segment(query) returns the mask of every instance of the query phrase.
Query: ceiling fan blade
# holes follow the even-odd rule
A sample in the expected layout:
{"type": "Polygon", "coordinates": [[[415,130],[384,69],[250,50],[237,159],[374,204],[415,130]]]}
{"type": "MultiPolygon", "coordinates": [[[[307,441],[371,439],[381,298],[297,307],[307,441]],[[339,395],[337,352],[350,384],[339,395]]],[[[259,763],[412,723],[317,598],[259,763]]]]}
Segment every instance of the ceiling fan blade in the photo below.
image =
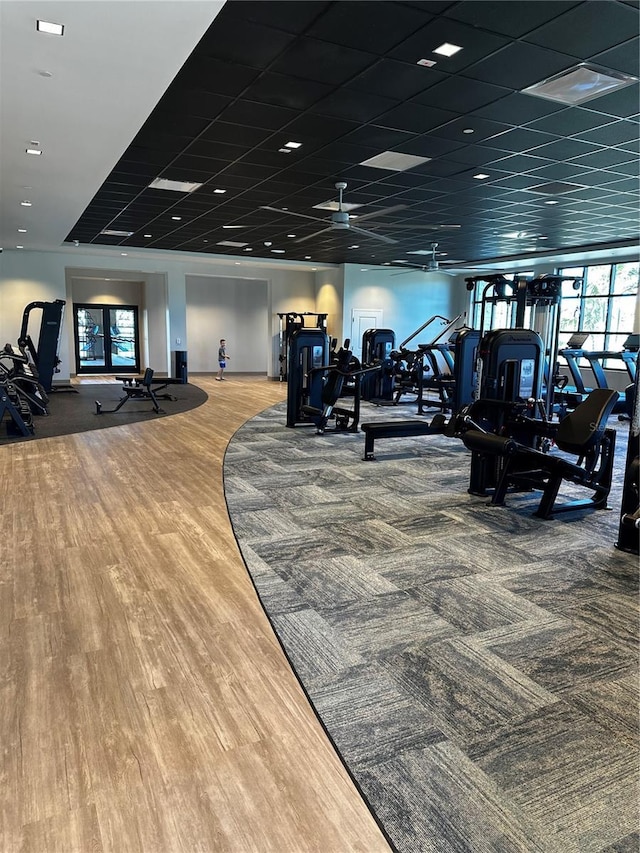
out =
{"type": "Polygon", "coordinates": [[[349,230],[367,237],[373,238],[389,244],[394,244],[399,242],[392,238],[363,229],[358,226],[350,225],[349,230]]]}
{"type": "Polygon", "coordinates": [[[446,231],[459,231],[461,226],[455,225],[415,225],[407,223],[402,224],[400,223],[380,223],[382,227],[389,229],[403,229],[407,231],[414,231],[419,230],[435,232],[446,231]]]}
{"type": "Polygon", "coordinates": [[[300,238],[294,240],[293,243],[300,243],[304,242],[325,232],[333,230],[332,226],[329,226],[318,231],[300,238]]]}
{"type": "Polygon", "coordinates": [[[258,209],[268,210],[268,211],[286,215],[294,216],[320,222],[324,222],[325,220],[321,218],[307,215],[288,210],[280,209],[268,206],[262,206],[258,209]]]}
{"type": "Polygon", "coordinates": [[[400,204],[394,206],[364,214],[365,215],[355,217],[360,220],[364,220],[380,216],[382,216],[395,211],[404,209],[408,206],[404,204],[400,204]]]}

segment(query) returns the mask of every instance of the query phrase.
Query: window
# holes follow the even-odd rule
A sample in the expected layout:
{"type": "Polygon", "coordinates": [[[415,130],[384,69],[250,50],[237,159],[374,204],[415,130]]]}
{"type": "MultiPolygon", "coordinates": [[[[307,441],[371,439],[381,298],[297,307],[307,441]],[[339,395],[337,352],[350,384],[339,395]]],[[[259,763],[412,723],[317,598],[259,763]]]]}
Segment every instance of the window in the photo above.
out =
{"type": "MultiPolygon", "coordinates": [[[[634,322],[640,270],[639,262],[565,268],[559,269],[559,275],[583,278],[581,289],[574,291],[570,282],[563,283],[559,343],[559,348],[563,348],[573,332],[579,331],[591,333],[584,346],[587,351],[601,351],[620,352],[627,337],[634,332],[634,322]]],[[[605,359],[604,367],[615,369],[624,369],[624,363],[618,359],[605,359]]]]}

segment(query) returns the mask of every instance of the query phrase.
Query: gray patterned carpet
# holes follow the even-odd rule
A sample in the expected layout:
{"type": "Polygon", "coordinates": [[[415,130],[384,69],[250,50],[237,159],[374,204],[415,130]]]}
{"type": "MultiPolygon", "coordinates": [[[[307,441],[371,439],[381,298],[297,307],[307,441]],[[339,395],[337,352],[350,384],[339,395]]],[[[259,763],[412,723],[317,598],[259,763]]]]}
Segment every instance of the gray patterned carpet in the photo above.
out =
{"type": "MultiPolygon", "coordinates": [[[[530,516],[538,502],[533,494],[509,495],[506,508],[496,508],[467,493],[470,456],[460,441],[439,436],[388,440],[376,444],[377,462],[363,462],[364,434],[316,434],[312,427],[285,428],[285,404],[279,404],[245,424],[233,438],[225,458],[225,490],[231,519],[243,555],[262,602],[282,644],[329,735],[395,848],[402,853],[606,853],[638,852],[638,559],[615,549],[627,426],[619,427],[617,475],[609,512],[571,513],[546,522],[530,516]]],[[[415,417],[415,406],[381,410],[364,405],[361,421],[415,417]]]]}

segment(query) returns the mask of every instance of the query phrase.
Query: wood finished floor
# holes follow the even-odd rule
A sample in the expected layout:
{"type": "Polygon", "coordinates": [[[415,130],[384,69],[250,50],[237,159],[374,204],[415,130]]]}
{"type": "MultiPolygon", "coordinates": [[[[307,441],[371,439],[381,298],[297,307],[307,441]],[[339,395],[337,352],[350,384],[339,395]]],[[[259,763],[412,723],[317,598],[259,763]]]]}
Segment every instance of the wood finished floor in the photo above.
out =
{"type": "Polygon", "coordinates": [[[228,518],[222,484],[222,461],[229,438],[246,419],[285,397],[285,386],[262,379],[229,376],[226,385],[201,376],[192,379],[211,396],[201,408],[174,417],[73,435],[0,446],[0,486],[3,510],[0,519],[0,737],[1,748],[0,851],[4,853],[265,853],[336,853],[389,851],[389,847],[319,725],[272,632],[242,562],[228,518]]]}

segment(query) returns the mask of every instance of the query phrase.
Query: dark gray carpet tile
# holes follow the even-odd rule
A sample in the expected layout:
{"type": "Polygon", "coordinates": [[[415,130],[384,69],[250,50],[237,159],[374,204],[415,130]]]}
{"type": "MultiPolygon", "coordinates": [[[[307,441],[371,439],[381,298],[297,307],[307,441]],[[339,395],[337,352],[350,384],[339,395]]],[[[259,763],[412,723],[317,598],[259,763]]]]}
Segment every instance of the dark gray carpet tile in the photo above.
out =
{"type": "MultiPolygon", "coordinates": [[[[629,756],[636,756],[638,689],[633,628],[637,616],[638,558],[615,550],[624,455],[619,455],[610,512],[568,513],[546,522],[532,516],[540,493],[509,494],[506,508],[488,507],[488,499],[467,494],[470,456],[461,442],[440,436],[377,442],[378,462],[363,462],[364,436],[285,428],[285,404],[280,404],[240,428],[225,457],[225,490],[232,521],[246,563],[277,633],[319,713],[370,804],[401,853],[436,851],[551,853],[618,853],[628,853],[633,840],[628,797],[639,776],[629,756]]],[[[362,421],[415,418],[415,409],[368,411],[364,404],[362,421]]]]}
{"type": "Polygon", "coordinates": [[[459,631],[428,608],[413,595],[403,591],[392,591],[385,594],[341,607],[323,608],[324,618],[344,640],[350,646],[366,657],[374,659],[381,653],[400,652],[416,636],[423,638],[425,642],[432,642],[444,638],[458,635],[459,631]]]}
{"type": "Polygon", "coordinates": [[[598,853],[638,853],[640,850],[640,832],[635,831],[622,838],[603,849],[598,853]]]}
{"type": "Polygon", "coordinates": [[[640,623],[640,611],[638,599],[635,595],[622,595],[611,593],[561,609],[575,624],[582,624],[599,631],[633,650],[638,648],[638,630],[640,623]]]}
{"type": "Polygon", "coordinates": [[[435,721],[445,734],[460,745],[496,731],[538,708],[555,701],[555,697],[525,674],[486,649],[475,647],[460,638],[435,642],[418,641],[398,653],[391,653],[381,656],[381,664],[407,693],[423,703],[433,712],[435,721]]]}
{"type": "Polygon", "coordinates": [[[507,589],[553,612],[557,612],[567,607],[567,603],[578,604],[600,596],[607,592],[611,592],[614,582],[602,570],[595,575],[583,568],[549,560],[543,560],[534,564],[531,571],[520,571],[509,568],[500,575],[500,583],[507,589]]]}
{"type": "Polygon", "coordinates": [[[395,593],[397,589],[391,582],[369,568],[365,561],[349,556],[319,559],[311,566],[295,564],[281,564],[275,567],[275,572],[293,588],[307,607],[323,612],[328,597],[332,603],[330,613],[341,612],[342,606],[362,602],[367,606],[379,596],[395,593]]]}
{"type": "Polygon", "coordinates": [[[622,739],[628,741],[637,752],[640,747],[640,720],[638,712],[640,705],[640,682],[633,674],[616,680],[604,682],[595,682],[578,689],[569,691],[563,695],[564,701],[592,720],[599,726],[610,731],[618,740],[622,739]]]}
{"type": "Polygon", "coordinates": [[[234,529],[238,538],[245,538],[250,542],[262,538],[268,537],[272,539],[294,537],[304,541],[307,533],[304,527],[299,525],[287,514],[279,511],[272,505],[267,509],[260,510],[256,509],[248,512],[238,512],[234,520],[234,529]]]}
{"type": "Polygon", "coordinates": [[[545,617],[544,611],[525,598],[520,597],[505,589],[496,581],[481,575],[467,575],[457,579],[449,578],[424,584],[415,590],[416,596],[434,612],[465,633],[487,630],[498,626],[530,619],[540,619],[545,617]]]}
{"type": "Polygon", "coordinates": [[[594,681],[614,679],[633,671],[637,663],[637,657],[633,650],[626,648],[606,635],[560,617],[557,622],[538,625],[528,623],[516,624],[495,630],[477,640],[503,660],[549,690],[559,694],[594,681]]]}
{"type": "Polygon", "coordinates": [[[609,732],[595,725],[593,720],[562,703],[557,703],[512,724],[510,729],[471,747],[468,751],[469,756],[528,817],[542,826],[551,849],[594,853],[624,833],[636,829],[638,796],[637,775],[637,754],[625,743],[612,741],[609,732]],[[611,823],[611,805],[615,802],[617,824],[611,823]]]}
{"type": "Polygon", "coordinates": [[[315,708],[328,728],[341,755],[348,754],[353,768],[362,769],[388,760],[408,750],[443,741],[444,735],[434,724],[426,707],[408,698],[383,671],[373,666],[356,666],[335,676],[318,677],[309,685],[313,691],[315,708]]]}
{"type": "Polygon", "coordinates": [[[445,742],[407,752],[361,773],[364,791],[379,804],[378,812],[391,838],[402,853],[553,853],[560,853],[560,848],[543,847],[538,841],[541,831],[505,799],[492,781],[478,767],[474,766],[454,744],[445,742]]]}
{"type": "Polygon", "coordinates": [[[303,536],[265,538],[249,540],[257,556],[272,565],[279,571],[293,565],[311,565],[320,560],[340,556],[346,556],[349,552],[342,542],[332,539],[327,540],[321,535],[312,530],[306,530],[303,536]]]}
{"type": "Polygon", "coordinates": [[[359,654],[344,643],[343,639],[317,612],[310,610],[301,610],[272,617],[273,625],[298,675],[304,684],[311,684],[315,678],[343,672],[364,662],[359,654]]]}

